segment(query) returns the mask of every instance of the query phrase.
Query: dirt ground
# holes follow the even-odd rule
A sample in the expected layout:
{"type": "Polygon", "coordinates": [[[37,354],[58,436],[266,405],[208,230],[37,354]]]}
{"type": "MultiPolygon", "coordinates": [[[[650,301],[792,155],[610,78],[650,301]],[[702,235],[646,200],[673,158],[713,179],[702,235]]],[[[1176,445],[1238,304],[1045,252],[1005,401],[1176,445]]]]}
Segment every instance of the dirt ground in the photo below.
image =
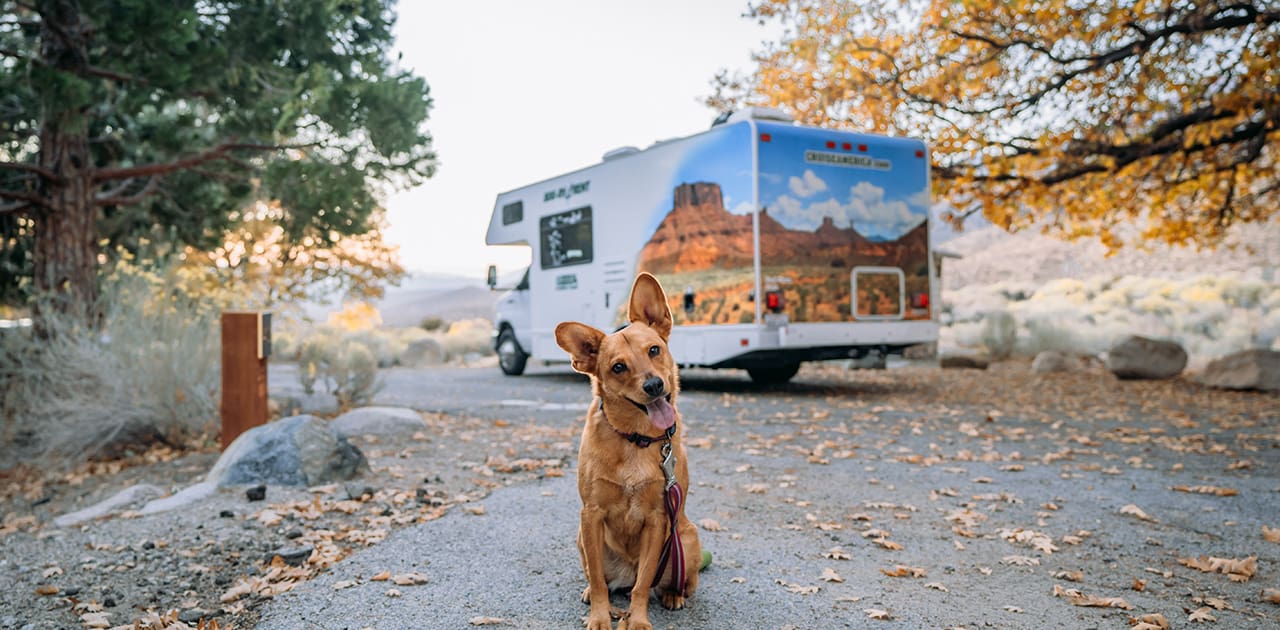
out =
{"type": "MultiPolygon", "coordinates": [[[[825,537],[848,534],[852,541],[886,551],[892,545],[916,546],[909,525],[931,501],[949,505],[943,529],[928,535],[956,547],[1000,546],[996,574],[1037,570],[1058,550],[1087,549],[1088,581],[1065,568],[1053,577],[1055,601],[1114,611],[1110,625],[1127,625],[1143,611],[1124,607],[1160,589],[1186,603],[1181,620],[1218,617],[1218,627],[1260,627],[1280,620],[1280,446],[1280,396],[1208,390],[1182,379],[1149,383],[1119,382],[1100,369],[1046,376],[1032,376],[1024,362],[1009,362],[984,371],[915,367],[875,372],[850,372],[831,365],[806,367],[792,386],[759,392],[735,377],[689,372],[682,412],[703,417],[687,442],[704,461],[724,461],[717,483],[790,529],[825,537]],[[849,514],[825,514],[815,508],[840,487],[815,487],[811,498],[793,488],[847,461],[857,461],[866,495],[885,499],[848,507],[849,514]],[[1122,484],[1145,499],[1107,511],[1107,519],[1063,534],[1057,521],[1085,522],[1097,508],[1094,496],[1122,484]],[[915,501],[894,495],[915,471],[956,478],[915,501]],[[1023,502],[1035,493],[1024,484],[1055,485],[1056,500],[1023,502]],[[1182,538],[1207,541],[1216,554],[1171,547],[1182,538]],[[988,467],[992,473],[975,477],[970,463],[988,467]],[[757,461],[756,465],[732,468],[727,461],[757,461]],[[1217,520],[1218,511],[1248,517],[1217,520]],[[764,476],[772,458],[782,467],[764,476]],[[1015,513],[1025,526],[1008,525],[1015,513]]],[[[227,492],[175,512],[141,517],[132,512],[61,530],[50,521],[141,481],[176,490],[201,476],[217,457],[213,452],[152,452],[131,461],[100,464],[68,474],[10,470],[0,476],[0,627],[196,627],[201,619],[216,619],[220,627],[253,627],[263,602],[331,569],[350,553],[382,542],[392,531],[458,511],[483,511],[482,499],[495,488],[539,478],[572,475],[581,411],[565,409],[554,424],[496,408],[471,414],[433,412],[428,404],[413,404],[423,410],[428,429],[403,440],[358,440],[374,471],[349,483],[294,490],[270,487],[264,502],[249,501],[243,491],[227,492]],[[295,566],[273,559],[278,552],[310,546],[295,566]]],[[[943,567],[921,566],[885,551],[885,579],[937,584],[943,567]]],[[[709,538],[731,547],[735,515],[726,511],[701,524],[709,538]]],[[[552,383],[586,398],[586,386],[565,375],[552,383]]],[[[413,582],[413,575],[389,575],[384,580],[413,582]]],[[[793,578],[783,588],[810,588],[793,578]]]]}

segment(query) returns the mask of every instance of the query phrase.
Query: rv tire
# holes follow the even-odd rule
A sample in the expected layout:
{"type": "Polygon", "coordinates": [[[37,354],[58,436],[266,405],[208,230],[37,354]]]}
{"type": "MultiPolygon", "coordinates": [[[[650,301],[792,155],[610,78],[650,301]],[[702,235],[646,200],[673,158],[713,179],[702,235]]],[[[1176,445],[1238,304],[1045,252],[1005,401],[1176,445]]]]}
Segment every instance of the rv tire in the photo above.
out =
{"type": "Polygon", "coordinates": [[[747,372],[754,383],[762,385],[777,385],[787,383],[798,371],[801,363],[794,363],[770,367],[747,368],[747,372]]]}
{"type": "Polygon", "coordinates": [[[528,357],[519,344],[512,330],[505,326],[499,336],[496,346],[500,369],[508,376],[518,376],[524,373],[528,357]]]}

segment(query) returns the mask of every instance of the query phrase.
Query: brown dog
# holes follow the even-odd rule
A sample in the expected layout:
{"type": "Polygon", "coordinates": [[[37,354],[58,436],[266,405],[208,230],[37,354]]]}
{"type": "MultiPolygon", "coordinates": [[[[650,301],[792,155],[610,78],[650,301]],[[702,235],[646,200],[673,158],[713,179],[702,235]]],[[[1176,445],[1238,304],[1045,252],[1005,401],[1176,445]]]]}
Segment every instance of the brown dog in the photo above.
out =
{"type": "Polygon", "coordinates": [[[631,588],[631,604],[618,629],[651,630],[648,614],[650,589],[657,588],[662,604],[669,609],[681,609],[697,587],[701,550],[695,526],[685,517],[683,494],[689,487],[687,466],[675,399],[678,392],[678,369],[666,346],[673,323],[665,294],[655,277],[641,272],[634,283],[629,304],[629,326],[610,335],[578,322],[562,322],[555,330],[557,343],[571,355],[573,369],[590,376],[595,397],[586,418],[579,451],[578,486],[583,505],[577,542],[588,584],[582,600],[590,604],[588,630],[611,629],[609,594],[611,589],[631,588]]]}

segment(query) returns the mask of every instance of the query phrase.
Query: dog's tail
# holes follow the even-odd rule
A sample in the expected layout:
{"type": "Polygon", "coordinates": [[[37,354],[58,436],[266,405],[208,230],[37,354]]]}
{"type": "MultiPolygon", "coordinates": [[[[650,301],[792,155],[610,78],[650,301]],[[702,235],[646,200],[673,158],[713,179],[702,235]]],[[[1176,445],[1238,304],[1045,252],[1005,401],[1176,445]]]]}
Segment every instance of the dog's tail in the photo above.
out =
{"type": "Polygon", "coordinates": [[[698,570],[700,572],[710,566],[712,562],[712,554],[708,551],[704,549],[701,553],[702,556],[700,565],[698,570]]]}

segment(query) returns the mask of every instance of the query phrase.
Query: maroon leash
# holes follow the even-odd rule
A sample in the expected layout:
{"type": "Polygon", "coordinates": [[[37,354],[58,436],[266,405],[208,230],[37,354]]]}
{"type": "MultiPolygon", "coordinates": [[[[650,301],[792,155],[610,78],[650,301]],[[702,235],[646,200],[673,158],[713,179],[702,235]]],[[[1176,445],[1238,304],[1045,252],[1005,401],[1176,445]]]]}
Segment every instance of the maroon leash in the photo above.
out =
{"type": "MultiPolygon", "coordinates": [[[[669,533],[662,550],[651,588],[657,584],[670,561],[672,569],[673,580],[682,596],[686,597],[687,576],[682,544],[677,529],[678,514],[684,499],[682,490],[675,477],[676,459],[674,455],[671,439],[677,429],[675,424],[668,428],[663,436],[653,438],[637,433],[627,434],[617,430],[606,418],[606,423],[617,433],[640,448],[645,448],[659,441],[664,441],[661,449],[662,461],[660,465],[665,477],[664,501],[669,521],[669,533]]],[[[600,409],[603,415],[604,410],[603,399],[600,399],[600,409]]]]}
{"type": "Polygon", "coordinates": [[[683,501],[682,490],[675,477],[675,459],[669,438],[662,446],[663,459],[661,465],[665,478],[664,501],[670,523],[670,531],[662,551],[654,578],[655,585],[663,574],[668,562],[671,561],[673,581],[681,595],[686,597],[686,568],[682,545],[677,529],[678,513],[683,501]]]}

